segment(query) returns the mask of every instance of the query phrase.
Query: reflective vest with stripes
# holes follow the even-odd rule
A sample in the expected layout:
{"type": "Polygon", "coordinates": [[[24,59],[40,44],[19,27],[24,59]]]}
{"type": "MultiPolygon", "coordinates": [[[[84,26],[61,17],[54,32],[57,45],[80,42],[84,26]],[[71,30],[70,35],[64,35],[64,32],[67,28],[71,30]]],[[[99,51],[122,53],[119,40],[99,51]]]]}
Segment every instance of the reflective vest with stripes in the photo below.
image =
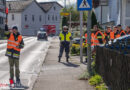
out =
{"type": "Polygon", "coordinates": [[[101,31],[97,31],[95,34],[94,43],[95,47],[96,45],[100,45],[99,41],[98,40],[98,39],[102,39],[103,42],[104,40],[104,35],[101,31]],[[101,36],[97,36],[100,32],[101,36]]]}
{"type": "MultiPolygon", "coordinates": [[[[94,33],[91,33],[91,46],[94,46],[94,33]]],[[[85,41],[87,45],[87,32],[85,35],[85,41]]]]}
{"type": "Polygon", "coordinates": [[[66,41],[70,42],[71,34],[70,32],[66,33],[66,36],[61,32],[59,36],[61,41],[66,41]]]}
{"type": "Polygon", "coordinates": [[[115,38],[114,34],[115,34],[112,30],[110,33],[110,40],[114,40],[115,38]]]}
{"type": "Polygon", "coordinates": [[[20,50],[19,46],[22,40],[22,36],[20,34],[18,37],[17,41],[15,41],[15,37],[14,37],[13,33],[10,33],[10,36],[7,43],[7,47],[6,56],[12,57],[15,58],[19,58],[21,48],[20,50]]]}
{"type": "Polygon", "coordinates": [[[125,31],[123,30],[121,30],[120,35],[120,36],[126,35],[125,31]],[[122,35],[122,34],[123,34],[124,35],[122,35]]]}

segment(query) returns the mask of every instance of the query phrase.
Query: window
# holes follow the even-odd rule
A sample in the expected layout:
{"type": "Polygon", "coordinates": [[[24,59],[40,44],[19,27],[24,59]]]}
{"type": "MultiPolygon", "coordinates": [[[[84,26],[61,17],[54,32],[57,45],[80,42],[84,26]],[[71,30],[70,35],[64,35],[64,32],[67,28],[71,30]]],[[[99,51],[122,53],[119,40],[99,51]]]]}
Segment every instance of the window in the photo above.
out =
{"type": "Polygon", "coordinates": [[[52,21],[54,21],[54,14],[52,17],[52,21]]]}
{"type": "Polygon", "coordinates": [[[56,7],[54,7],[54,10],[56,10],[56,7]]]}
{"type": "Polygon", "coordinates": [[[12,21],[14,21],[14,14],[12,14],[12,21]]]}
{"type": "Polygon", "coordinates": [[[25,21],[27,21],[27,15],[25,15],[25,21]]]}
{"type": "Polygon", "coordinates": [[[3,24],[3,19],[4,18],[0,17],[0,24],[3,24]]]}
{"type": "Polygon", "coordinates": [[[55,20],[57,21],[57,16],[55,16],[55,20]]]}
{"type": "Polygon", "coordinates": [[[50,16],[48,14],[48,20],[50,20],[50,16]]]}
{"type": "Polygon", "coordinates": [[[32,15],[32,20],[34,23],[35,17],[34,19],[34,15],[32,15]]]}
{"type": "Polygon", "coordinates": [[[11,10],[11,4],[9,4],[9,10],[11,10]]]}
{"type": "Polygon", "coordinates": [[[41,14],[39,17],[39,20],[41,23],[42,19],[41,14]]]}

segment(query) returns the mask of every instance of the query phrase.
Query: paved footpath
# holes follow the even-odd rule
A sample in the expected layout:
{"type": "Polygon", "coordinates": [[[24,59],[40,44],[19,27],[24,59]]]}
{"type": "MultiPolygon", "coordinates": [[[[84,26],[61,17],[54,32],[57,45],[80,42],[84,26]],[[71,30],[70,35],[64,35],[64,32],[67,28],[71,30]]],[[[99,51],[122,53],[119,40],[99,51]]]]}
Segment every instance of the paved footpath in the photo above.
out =
{"type": "Polygon", "coordinates": [[[94,90],[93,87],[91,87],[88,83],[88,81],[80,80],[78,80],[79,76],[83,73],[86,68],[86,65],[82,64],[81,65],[79,61],[79,57],[74,56],[70,58],[70,62],[68,64],[65,60],[65,59],[64,55],[61,61],[61,63],[56,62],[58,61],[59,46],[59,42],[57,38],[51,43],[50,49],[49,47],[48,53],[47,55],[44,63],[38,78],[35,83],[33,89],[34,90],[94,90]]]}

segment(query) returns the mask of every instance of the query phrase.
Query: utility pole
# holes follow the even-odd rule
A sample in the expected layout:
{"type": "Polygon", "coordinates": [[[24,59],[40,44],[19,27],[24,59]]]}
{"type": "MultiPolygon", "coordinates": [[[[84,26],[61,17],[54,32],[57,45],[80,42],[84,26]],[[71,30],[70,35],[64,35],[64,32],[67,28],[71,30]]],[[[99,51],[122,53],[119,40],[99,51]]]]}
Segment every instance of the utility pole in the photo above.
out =
{"type": "Polygon", "coordinates": [[[82,31],[83,23],[83,11],[80,11],[80,61],[82,64],[83,60],[83,45],[82,47],[83,39],[82,40],[83,33],[83,29],[82,31]]]}
{"type": "Polygon", "coordinates": [[[88,15],[87,26],[87,44],[88,42],[87,54],[88,58],[86,59],[88,60],[87,69],[90,75],[91,75],[91,11],[88,11],[88,15]]]}

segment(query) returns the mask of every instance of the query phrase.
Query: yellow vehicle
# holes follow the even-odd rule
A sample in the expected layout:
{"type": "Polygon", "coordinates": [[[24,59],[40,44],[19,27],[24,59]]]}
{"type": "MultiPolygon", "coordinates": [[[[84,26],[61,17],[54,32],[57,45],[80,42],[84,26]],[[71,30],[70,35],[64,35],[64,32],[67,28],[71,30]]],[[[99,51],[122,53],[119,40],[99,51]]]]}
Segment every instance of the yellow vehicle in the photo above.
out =
{"type": "MultiPolygon", "coordinates": [[[[80,47],[80,38],[74,38],[72,42],[72,47],[80,47]]],[[[85,38],[83,38],[83,45],[82,43],[83,47],[86,47],[85,38]]]]}

